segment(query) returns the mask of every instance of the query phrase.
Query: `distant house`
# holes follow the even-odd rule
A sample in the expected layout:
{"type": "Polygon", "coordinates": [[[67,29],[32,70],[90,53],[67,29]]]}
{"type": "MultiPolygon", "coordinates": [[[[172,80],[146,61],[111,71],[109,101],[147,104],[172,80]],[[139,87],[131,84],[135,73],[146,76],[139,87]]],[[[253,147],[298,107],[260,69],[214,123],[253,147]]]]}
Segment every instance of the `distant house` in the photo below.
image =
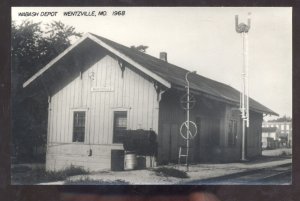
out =
{"type": "Polygon", "coordinates": [[[267,128],[276,127],[278,132],[278,136],[283,145],[290,147],[292,146],[292,122],[290,121],[284,121],[274,122],[268,121],[270,122],[263,122],[262,126],[264,127],[262,128],[267,128]]]}
{"type": "Polygon", "coordinates": [[[279,138],[279,132],[277,128],[278,127],[263,127],[262,130],[262,137],[264,138],[269,137],[273,139],[274,140],[278,140],[279,138]]]}
{"type": "MultiPolygon", "coordinates": [[[[124,130],[134,130],[138,129],[153,130],[157,135],[158,144],[156,162],[160,164],[177,161],[179,148],[186,143],[179,133],[180,126],[186,119],[186,112],[180,107],[180,99],[186,92],[186,86],[185,76],[188,71],[168,62],[166,53],[161,54],[161,58],[156,58],[141,52],[96,35],[89,33],[59,55],[24,83],[23,87],[47,91],[49,98],[47,151],[46,166],[48,170],[58,170],[73,164],[92,170],[110,169],[112,150],[123,150],[122,137],[124,130]]],[[[239,107],[240,92],[225,84],[209,79],[197,74],[190,74],[190,88],[196,99],[196,105],[190,112],[191,120],[197,123],[198,135],[192,140],[191,151],[192,155],[190,160],[194,162],[213,161],[235,161],[241,159],[241,121],[239,107]]],[[[263,114],[277,115],[276,113],[250,98],[250,126],[247,136],[247,157],[253,157],[261,154],[261,139],[263,114]]]]}
{"type": "Polygon", "coordinates": [[[262,147],[265,148],[276,148],[278,147],[278,143],[280,140],[279,135],[280,133],[277,127],[263,127],[262,130],[262,147]]]}

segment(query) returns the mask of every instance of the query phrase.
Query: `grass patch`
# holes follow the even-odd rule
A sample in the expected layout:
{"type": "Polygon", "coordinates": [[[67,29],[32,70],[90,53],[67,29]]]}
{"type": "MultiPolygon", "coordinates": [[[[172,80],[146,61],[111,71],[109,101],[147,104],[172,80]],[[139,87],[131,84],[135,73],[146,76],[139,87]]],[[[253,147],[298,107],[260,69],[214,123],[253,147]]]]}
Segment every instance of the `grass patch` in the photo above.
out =
{"type": "Polygon", "coordinates": [[[86,174],[90,173],[89,172],[80,167],[75,166],[71,165],[63,170],[57,171],[47,171],[46,172],[45,167],[41,167],[33,168],[32,169],[22,173],[15,171],[12,168],[12,183],[29,184],[33,184],[43,182],[51,182],[55,181],[64,180],[68,177],[76,175],[86,174]]]}
{"type": "Polygon", "coordinates": [[[46,180],[51,181],[63,180],[70,176],[85,174],[89,173],[88,172],[82,168],[71,165],[67,168],[63,170],[57,171],[45,171],[45,169],[43,168],[39,168],[35,170],[35,171],[37,178],[41,178],[46,180]]]}
{"type": "Polygon", "coordinates": [[[189,178],[188,174],[185,172],[174,168],[160,167],[161,168],[157,168],[153,170],[158,176],[174,177],[179,178],[189,178]]]}
{"type": "Polygon", "coordinates": [[[94,180],[89,178],[90,177],[83,177],[85,178],[81,178],[78,180],[69,180],[65,181],[64,185],[127,185],[130,183],[123,180],[118,179],[113,181],[94,180]]]}
{"type": "Polygon", "coordinates": [[[282,157],[286,156],[290,156],[291,154],[292,153],[286,150],[284,150],[280,152],[282,153],[279,154],[279,156],[284,156],[282,157]]]}
{"type": "Polygon", "coordinates": [[[287,156],[287,152],[286,151],[282,151],[280,154],[280,156],[287,156]]]}

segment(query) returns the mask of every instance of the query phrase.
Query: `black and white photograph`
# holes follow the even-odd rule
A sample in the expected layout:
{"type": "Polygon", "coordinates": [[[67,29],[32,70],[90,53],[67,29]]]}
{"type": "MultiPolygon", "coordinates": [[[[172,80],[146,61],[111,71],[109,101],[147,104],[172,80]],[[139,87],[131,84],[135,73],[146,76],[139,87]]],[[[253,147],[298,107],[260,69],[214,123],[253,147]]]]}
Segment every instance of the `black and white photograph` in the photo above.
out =
{"type": "Polygon", "coordinates": [[[11,73],[12,135],[10,144],[11,150],[11,185],[292,185],[293,130],[292,103],[292,7],[11,7],[11,73]]]}

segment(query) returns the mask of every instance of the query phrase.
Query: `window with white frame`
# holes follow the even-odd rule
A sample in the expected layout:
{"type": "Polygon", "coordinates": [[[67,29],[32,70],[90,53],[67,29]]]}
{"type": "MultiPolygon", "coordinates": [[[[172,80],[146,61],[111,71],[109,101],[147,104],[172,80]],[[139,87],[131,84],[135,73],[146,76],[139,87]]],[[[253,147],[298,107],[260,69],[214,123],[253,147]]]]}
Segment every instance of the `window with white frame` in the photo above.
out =
{"type": "Polygon", "coordinates": [[[114,120],[113,137],[113,143],[122,143],[125,132],[127,128],[127,111],[114,111],[114,120]]]}
{"type": "Polygon", "coordinates": [[[86,112],[84,111],[74,111],[73,116],[73,142],[84,142],[85,134],[85,128],[86,116],[86,112]]]}

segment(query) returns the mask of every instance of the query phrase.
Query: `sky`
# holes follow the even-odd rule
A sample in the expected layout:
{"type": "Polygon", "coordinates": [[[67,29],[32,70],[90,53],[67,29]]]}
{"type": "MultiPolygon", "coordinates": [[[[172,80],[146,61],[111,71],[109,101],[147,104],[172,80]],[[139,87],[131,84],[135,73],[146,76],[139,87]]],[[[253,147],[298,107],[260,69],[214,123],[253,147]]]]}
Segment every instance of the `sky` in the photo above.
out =
{"type": "MultiPolygon", "coordinates": [[[[250,11],[251,27],[248,34],[249,86],[249,95],[256,100],[274,111],[281,116],[286,115],[292,117],[292,8],[286,7],[245,7],[241,8],[219,7],[158,7],[146,8],[140,7],[136,8],[132,7],[71,7],[67,8],[59,7],[54,8],[48,7],[14,7],[12,11],[12,20],[19,23],[23,20],[30,20],[37,22],[48,23],[55,20],[59,20],[65,24],[74,26],[78,32],[90,32],[104,37],[127,46],[148,45],[147,54],[158,57],[160,52],[165,51],[168,55],[168,62],[189,70],[195,70],[201,75],[229,85],[240,90],[242,81],[241,76],[243,63],[242,36],[235,31],[234,15],[239,15],[239,22],[245,22],[250,11]],[[97,16],[63,16],[66,11],[95,12],[97,16]],[[39,16],[32,16],[28,17],[18,16],[19,12],[39,12],[39,16]],[[113,15],[113,11],[125,11],[125,15],[117,16],[113,15]],[[42,16],[46,12],[57,12],[55,16],[42,16]],[[99,11],[106,11],[106,16],[97,15],[99,11]]],[[[266,119],[278,118],[273,116],[266,119]]]]}

